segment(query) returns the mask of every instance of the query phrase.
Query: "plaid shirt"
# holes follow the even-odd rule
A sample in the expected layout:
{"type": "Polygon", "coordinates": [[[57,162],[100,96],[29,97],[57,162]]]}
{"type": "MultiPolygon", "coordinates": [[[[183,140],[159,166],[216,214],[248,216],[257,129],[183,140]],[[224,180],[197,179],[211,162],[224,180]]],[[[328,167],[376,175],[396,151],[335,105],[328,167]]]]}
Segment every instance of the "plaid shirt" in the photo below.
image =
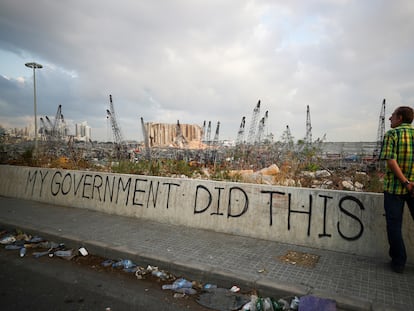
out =
{"type": "MultiPolygon", "coordinates": [[[[381,160],[395,159],[400,167],[407,180],[414,181],[414,127],[406,123],[404,123],[394,129],[390,129],[385,135],[380,155],[381,160]]],[[[384,191],[393,194],[399,195],[407,193],[407,190],[401,182],[395,176],[391,170],[387,167],[384,179],[384,191]]]]}

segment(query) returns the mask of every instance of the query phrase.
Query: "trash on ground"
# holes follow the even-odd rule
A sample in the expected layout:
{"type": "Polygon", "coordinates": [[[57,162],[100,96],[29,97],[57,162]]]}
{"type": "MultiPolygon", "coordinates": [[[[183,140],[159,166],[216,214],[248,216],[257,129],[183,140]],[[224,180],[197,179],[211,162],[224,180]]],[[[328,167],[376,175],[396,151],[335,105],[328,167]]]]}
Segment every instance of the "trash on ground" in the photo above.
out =
{"type": "Polygon", "coordinates": [[[100,264],[104,267],[108,267],[113,265],[112,264],[115,262],[113,260],[109,259],[108,259],[104,261],[100,264]]]}
{"type": "Polygon", "coordinates": [[[175,278],[172,274],[163,270],[159,270],[158,267],[150,266],[148,266],[147,269],[151,274],[152,275],[164,281],[167,280],[174,280],[175,278]]]}
{"type": "MultiPolygon", "coordinates": [[[[165,284],[161,286],[163,290],[170,290],[174,291],[174,298],[182,298],[188,295],[193,295],[202,292],[198,298],[197,302],[203,306],[214,310],[223,311],[232,310],[255,311],[285,311],[289,310],[306,311],[336,311],[336,303],[334,300],[321,298],[311,295],[303,296],[299,298],[295,296],[276,299],[269,297],[263,298],[255,294],[249,295],[240,293],[240,288],[235,285],[228,289],[222,288],[218,288],[217,285],[208,283],[204,285],[196,281],[191,282],[182,277],[177,279],[174,275],[155,266],[148,265],[147,268],[140,267],[128,259],[121,259],[116,261],[111,259],[102,261],[101,266],[106,267],[119,268],[128,273],[135,273],[136,279],[142,279],[149,275],[158,278],[160,281],[175,280],[172,284],[165,284]]],[[[48,255],[51,257],[58,257],[69,260],[76,256],[80,255],[85,256],[89,255],[88,251],[84,247],[80,247],[76,253],[71,249],[66,249],[64,243],[58,243],[47,241],[41,237],[37,236],[32,237],[19,231],[12,234],[7,231],[0,231],[0,244],[5,245],[4,249],[11,250],[18,250],[20,257],[24,257],[29,249],[44,248],[46,251],[30,252],[36,258],[48,255]]],[[[282,261],[294,265],[300,265],[314,268],[320,256],[292,251],[288,251],[284,256],[277,257],[282,261]]],[[[259,269],[259,273],[266,272],[266,269],[259,269]]]]}
{"type": "Polygon", "coordinates": [[[240,291],[240,288],[236,286],[232,286],[230,289],[230,291],[235,293],[240,291]]]}
{"type": "Polygon", "coordinates": [[[87,256],[88,254],[88,252],[84,247],[80,247],[82,248],[78,248],[80,249],[78,250],[81,255],[83,256],[87,256]]]}
{"type": "Polygon", "coordinates": [[[137,279],[141,279],[140,280],[145,278],[145,276],[147,276],[150,272],[150,271],[142,267],[138,266],[136,271],[135,272],[135,277],[136,275],[137,279]]]}
{"type": "Polygon", "coordinates": [[[20,257],[24,257],[26,253],[26,251],[27,251],[25,247],[21,247],[19,251],[19,253],[20,257]]]}
{"type": "Polygon", "coordinates": [[[43,242],[44,240],[43,238],[38,236],[35,236],[31,238],[26,242],[31,243],[36,243],[43,242]]]}
{"type": "Polygon", "coordinates": [[[180,279],[175,280],[173,284],[166,284],[162,286],[162,289],[166,289],[175,290],[183,288],[192,288],[192,282],[188,281],[187,280],[183,278],[178,278],[180,279]]]}
{"type": "Polygon", "coordinates": [[[192,288],[181,288],[174,290],[176,293],[180,293],[189,295],[193,295],[197,294],[197,290],[196,290],[192,288]]]}
{"type": "Polygon", "coordinates": [[[241,309],[244,305],[250,301],[250,296],[238,293],[234,293],[227,289],[223,288],[212,288],[206,292],[202,293],[197,301],[202,306],[212,309],[220,311],[237,310],[241,309]]]}
{"type": "Polygon", "coordinates": [[[281,261],[289,264],[303,266],[309,268],[313,268],[315,267],[319,260],[320,256],[308,253],[304,253],[290,250],[284,255],[277,258],[281,261]]]}
{"type": "Polygon", "coordinates": [[[5,246],[5,249],[8,250],[19,250],[23,247],[20,245],[13,244],[9,244],[5,246]]]}
{"type": "Polygon", "coordinates": [[[52,253],[49,253],[49,257],[53,257],[54,256],[68,260],[69,260],[73,259],[76,255],[75,253],[74,255],[73,249],[70,249],[66,250],[58,250],[52,253]]]}
{"type": "Polygon", "coordinates": [[[1,244],[5,245],[14,243],[16,240],[17,239],[13,236],[11,235],[7,235],[9,236],[6,236],[0,239],[0,244],[1,244]]]}
{"type": "Polygon", "coordinates": [[[217,285],[213,284],[208,284],[210,283],[206,284],[203,286],[203,289],[208,290],[208,289],[217,288],[217,285]]]}
{"type": "Polygon", "coordinates": [[[45,251],[41,252],[33,252],[32,255],[36,258],[43,257],[41,256],[49,255],[50,251],[45,251]]]}
{"type": "Polygon", "coordinates": [[[127,269],[132,268],[136,266],[137,265],[130,260],[128,259],[122,259],[112,264],[112,267],[115,268],[120,268],[127,269]]]}
{"type": "Polygon", "coordinates": [[[336,311],[336,303],[334,300],[330,299],[326,299],[318,297],[311,295],[306,295],[308,296],[304,296],[300,297],[299,302],[299,311],[311,311],[315,310],[322,311],[336,311]]]}

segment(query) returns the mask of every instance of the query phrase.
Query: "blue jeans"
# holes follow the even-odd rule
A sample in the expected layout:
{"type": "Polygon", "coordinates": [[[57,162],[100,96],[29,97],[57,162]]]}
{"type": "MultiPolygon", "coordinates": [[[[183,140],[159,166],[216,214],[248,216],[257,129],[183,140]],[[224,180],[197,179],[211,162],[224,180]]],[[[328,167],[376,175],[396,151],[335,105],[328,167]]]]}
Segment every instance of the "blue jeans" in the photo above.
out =
{"type": "Polygon", "coordinates": [[[389,254],[392,259],[392,264],[399,266],[404,266],[407,260],[406,248],[403,240],[402,231],[403,214],[404,206],[406,202],[412,217],[414,220],[414,197],[408,194],[406,195],[396,195],[384,192],[384,205],[387,227],[387,233],[389,245],[389,254]]]}

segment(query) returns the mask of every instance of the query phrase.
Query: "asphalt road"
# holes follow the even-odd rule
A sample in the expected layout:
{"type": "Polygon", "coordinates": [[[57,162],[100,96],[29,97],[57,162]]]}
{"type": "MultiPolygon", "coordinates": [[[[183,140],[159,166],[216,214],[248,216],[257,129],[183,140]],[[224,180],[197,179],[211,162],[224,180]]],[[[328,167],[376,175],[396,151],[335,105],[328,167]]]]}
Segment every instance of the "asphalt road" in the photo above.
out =
{"type": "Polygon", "coordinates": [[[28,253],[25,257],[21,258],[17,250],[6,250],[0,246],[0,310],[82,310],[109,310],[113,311],[122,310],[192,310],[201,311],[210,310],[201,306],[195,301],[195,297],[186,296],[179,298],[175,298],[170,290],[162,290],[161,285],[155,279],[139,280],[133,275],[120,271],[105,270],[98,265],[91,265],[90,260],[83,263],[79,260],[70,261],[59,258],[40,257],[36,259],[28,253]]]}

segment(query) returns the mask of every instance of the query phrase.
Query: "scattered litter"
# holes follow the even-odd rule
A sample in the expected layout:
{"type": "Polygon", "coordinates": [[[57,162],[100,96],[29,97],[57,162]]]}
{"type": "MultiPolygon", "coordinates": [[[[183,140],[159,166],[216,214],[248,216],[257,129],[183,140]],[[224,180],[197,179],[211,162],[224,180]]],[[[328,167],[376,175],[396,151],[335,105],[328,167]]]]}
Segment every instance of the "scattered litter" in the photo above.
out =
{"type": "Polygon", "coordinates": [[[303,266],[309,268],[314,268],[318,262],[320,257],[320,256],[308,253],[304,253],[295,251],[289,251],[284,255],[277,258],[283,262],[284,262],[289,264],[303,266]]]}
{"type": "Polygon", "coordinates": [[[167,274],[164,271],[154,270],[151,273],[152,275],[161,279],[164,280],[168,279],[168,278],[167,274]]]}
{"type": "Polygon", "coordinates": [[[290,304],[290,309],[294,310],[298,310],[299,306],[299,298],[295,296],[292,300],[290,304]]]}
{"type": "Polygon", "coordinates": [[[304,296],[300,297],[299,302],[299,310],[302,311],[311,311],[315,310],[322,311],[336,311],[336,303],[335,301],[330,299],[326,299],[310,295],[306,295],[308,296],[304,296]]]}
{"type": "Polygon", "coordinates": [[[26,253],[26,248],[25,247],[21,247],[19,251],[19,253],[20,257],[24,257],[26,253]]]}
{"type": "Polygon", "coordinates": [[[134,267],[124,268],[123,270],[124,272],[129,273],[134,273],[136,272],[138,268],[137,266],[132,266],[134,267]]]}
{"type": "Polygon", "coordinates": [[[26,242],[31,243],[36,243],[43,242],[44,240],[43,238],[38,236],[35,236],[33,237],[26,242]]]}
{"type": "Polygon", "coordinates": [[[176,290],[184,288],[192,288],[192,282],[188,281],[187,280],[183,278],[179,278],[172,284],[166,284],[162,286],[162,289],[167,289],[176,290]]]}
{"type": "Polygon", "coordinates": [[[14,243],[16,240],[16,238],[14,236],[10,235],[8,236],[6,236],[0,239],[0,244],[1,244],[5,245],[14,243]]]}
{"type": "Polygon", "coordinates": [[[234,286],[230,288],[230,291],[234,293],[241,291],[240,290],[240,288],[236,286],[234,286]]]}
{"type": "MultiPolygon", "coordinates": [[[[144,279],[148,274],[158,278],[162,281],[171,280],[176,280],[171,284],[163,284],[161,289],[174,291],[174,298],[183,298],[187,295],[194,295],[201,291],[197,301],[200,305],[214,310],[223,311],[231,310],[256,311],[284,311],[288,310],[307,311],[336,311],[336,301],[329,299],[325,299],[309,295],[300,297],[292,297],[276,299],[269,297],[264,298],[257,295],[248,295],[240,293],[240,288],[235,285],[229,289],[219,288],[214,284],[206,283],[204,286],[200,283],[196,281],[191,282],[183,278],[176,279],[174,275],[155,266],[148,265],[147,268],[140,267],[128,259],[122,259],[115,261],[111,259],[102,261],[101,266],[105,267],[120,268],[127,273],[134,273],[137,279],[144,279]]],[[[47,250],[30,253],[36,258],[49,255],[49,257],[58,257],[70,260],[74,257],[79,255],[86,256],[89,254],[85,247],[80,247],[77,252],[72,249],[66,249],[63,243],[50,242],[39,236],[32,237],[21,232],[11,234],[6,231],[0,231],[0,244],[5,245],[3,249],[12,250],[18,250],[20,257],[24,257],[29,249],[43,248],[47,250]]],[[[294,265],[301,265],[307,267],[314,267],[319,260],[319,256],[300,252],[289,251],[286,255],[278,257],[281,261],[294,265]]],[[[264,268],[256,271],[260,273],[266,272],[264,268]]],[[[111,311],[111,307],[107,307],[105,311],[111,311]]]]}
{"type": "Polygon", "coordinates": [[[248,295],[244,295],[239,293],[234,293],[227,289],[223,288],[215,288],[201,294],[197,302],[201,305],[208,308],[221,311],[236,310],[241,309],[244,305],[250,301],[250,297],[248,295]]]}
{"type": "Polygon", "coordinates": [[[190,295],[194,295],[198,292],[195,289],[191,288],[180,288],[175,290],[176,293],[180,293],[190,295]]]}
{"type": "Polygon", "coordinates": [[[143,279],[146,275],[150,273],[150,271],[142,267],[138,266],[136,272],[135,270],[135,275],[137,278],[138,279],[143,279]]]}
{"type": "Polygon", "coordinates": [[[104,267],[108,267],[113,265],[112,264],[115,262],[112,260],[108,259],[104,261],[100,264],[104,267]]]}
{"type": "Polygon", "coordinates": [[[124,260],[119,260],[119,261],[112,264],[112,267],[115,268],[120,268],[127,269],[132,268],[136,266],[137,265],[130,260],[128,259],[122,259],[124,260]]]}
{"type": "Polygon", "coordinates": [[[217,288],[217,285],[211,284],[206,284],[203,286],[203,290],[204,288],[205,290],[217,288]]]}
{"type": "Polygon", "coordinates": [[[59,250],[54,252],[53,255],[59,257],[69,257],[73,256],[73,250],[71,249],[67,250],[59,250]]]}
{"type": "Polygon", "coordinates": [[[49,249],[49,251],[39,252],[33,252],[32,255],[36,258],[43,257],[41,256],[49,255],[50,251],[49,249]]]}
{"type": "Polygon", "coordinates": [[[79,248],[79,253],[83,256],[87,256],[88,255],[88,251],[83,247],[79,248]]]}
{"type": "Polygon", "coordinates": [[[22,246],[14,244],[9,244],[5,246],[5,249],[8,250],[18,250],[22,248],[22,246]]]}

